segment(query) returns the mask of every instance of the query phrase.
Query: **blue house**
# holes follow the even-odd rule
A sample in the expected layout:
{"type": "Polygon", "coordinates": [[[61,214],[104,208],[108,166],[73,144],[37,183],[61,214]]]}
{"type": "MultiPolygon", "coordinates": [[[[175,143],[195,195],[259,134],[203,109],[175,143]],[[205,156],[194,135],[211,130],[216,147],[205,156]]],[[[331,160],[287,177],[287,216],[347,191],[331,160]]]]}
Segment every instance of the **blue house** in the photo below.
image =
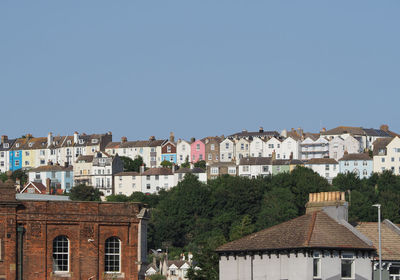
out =
{"type": "Polygon", "coordinates": [[[358,175],[360,179],[367,178],[369,178],[373,172],[373,159],[366,153],[355,153],[351,154],[345,153],[343,157],[339,160],[339,173],[347,173],[349,172],[354,173],[358,175]]]}

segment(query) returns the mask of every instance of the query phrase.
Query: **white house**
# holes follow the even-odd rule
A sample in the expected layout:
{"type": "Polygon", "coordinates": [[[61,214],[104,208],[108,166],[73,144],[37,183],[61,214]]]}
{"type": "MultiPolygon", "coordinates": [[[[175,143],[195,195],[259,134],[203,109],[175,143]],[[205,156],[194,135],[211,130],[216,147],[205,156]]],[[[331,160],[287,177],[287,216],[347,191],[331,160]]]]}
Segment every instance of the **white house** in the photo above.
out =
{"type": "Polygon", "coordinates": [[[186,161],[190,162],[191,160],[190,155],[191,157],[191,147],[190,143],[184,140],[180,139],[179,139],[176,146],[177,148],[177,164],[180,165],[186,162],[186,161]]]}
{"type": "Polygon", "coordinates": [[[280,280],[303,280],[318,279],[322,280],[339,279],[372,280],[372,267],[371,263],[375,254],[375,249],[371,241],[347,222],[347,211],[348,205],[344,198],[344,193],[334,192],[310,194],[310,199],[307,205],[307,210],[305,215],[271,227],[223,245],[216,250],[220,257],[219,266],[220,280],[252,280],[257,279],[280,280]]]}
{"type": "Polygon", "coordinates": [[[264,144],[265,142],[260,138],[255,138],[251,141],[250,146],[250,156],[253,157],[263,157],[264,155],[264,144]]]}
{"type": "Polygon", "coordinates": [[[238,140],[236,140],[235,147],[235,155],[236,163],[238,164],[241,158],[249,157],[250,151],[250,141],[245,139],[246,138],[242,138],[238,140]]]}
{"type": "Polygon", "coordinates": [[[188,174],[192,174],[197,177],[200,182],[207,183],[207,172],[200,168],[180,168],[174,172],[174,185],[172,186],[175,186],[184,179],[185,175],[188,174]]]}
{"type": "Polygon", "coordinates": [[[277,154],[276,155],[276,159],[281,159],[282,157],[282,149],[281,144],[282,146],[282,142],[280,139],[273,137],[272,137],[265,142],[264,147],[264,152],[263,156],[266,157],[272,157],[273,153],[277,154]]]}
{"type": "Polygon", "coordinates": [[[380,173],[386,170],[390,170],[396,175],[400,175],[400,138],[396,136],[397,137],[391,138],[385,138],[376,140],[373,144],[374,147],[373,152],[373,166],[374,172],[380,173]]]}
{"type": "Polygon", "coordinates": [[[115,194],[122,194],[128,196],[132,194],[134,192],[141,192],[142,190],[142,181],[141,183],[142,178],[141,174],[137,172],[119,172],[121,173],[116,173],[114,177],[115,187],[115,194]]]}
{"type": "Polygon", "coordinates": [[[141,191],[144,193],[156,193],[162,189],[167,190],[175,186],[174,175],[171,169],[162,167],[160,168],[151,168],[145,171],[140,175],[142,176],[141,183],[142,181],[141,191]]]}
{"type": "Polygon", "coordinates": [[[301,150],[300,145],[301,141],[292,137],[286,137],[281,143],[281,159],[300,159],[301,157],[300,152],[301,150]]]}
{"type": "Polygon", "coordinates": [[[333,178],[335,178],[339,172],[339,166],[338,162],[334,159],[330,158],[314,158],[305,163],[305,167],[307,167],[311,169],[317,173],[322,177],[326,178],[330,183],[332,182],[333,178]]]}
{"type": "Polygon", "coordinates": [[[344,153],[346,152],[350,154],[360,153],[364,151],[361,147],[361,143],[354,137],[350,135],[344,138],[340,136],[335,136],[329,140],[329,157],[334,159],[337,160],[343,157],[344,153]]]}
{"type": "Polygon", "coordinates": [[[272,174],[272,158],[270,157],[250,157],[248,158],[242,158],[240,161],[238,168],[238,175],[241,176],[252,178],[254,178],[258,176],[264,176],[272,174]]]}
{"type": "Polygon", "coordinates": [[[228,138],[225,138],[220,144],[220,162],[232,162],[234,159],[235,161],[235,145],[234,141],[228,138]]]}
{"type": "Polygon", "coordinates": [[[53,190],[60,189],[64,191],[69,191],[73,186],[73,170],[72,166],[48,165],[30,169],[28,172],[28,178],[29,182],[38,182],[46,186],[50,186],[53,190]]]}
{"type": "Polygon", "coordinates": [[[308,137],[302,141],[301,144],[301,159],[304,160],[316,158],[321,158],[329,156],[329,143],[327,139],[323,137],[308,137]]]}

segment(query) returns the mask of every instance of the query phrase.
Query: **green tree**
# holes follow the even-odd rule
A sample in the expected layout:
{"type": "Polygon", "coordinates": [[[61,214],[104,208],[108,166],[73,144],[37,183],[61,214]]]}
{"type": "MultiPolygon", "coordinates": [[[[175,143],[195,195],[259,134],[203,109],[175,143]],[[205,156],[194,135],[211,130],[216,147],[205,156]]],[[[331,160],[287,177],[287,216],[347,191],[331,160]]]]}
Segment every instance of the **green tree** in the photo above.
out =
{"type": "Polygon", "coordinates": [[[124,165],[124,171],[129,172],[140,172],[140,167],[144,164],[143,162],[143,158],[140,156],[139,156],[133,160],[131,158],[123,156],[119,156],[122,161],[124,165]]]}
{"type": "Polygon", "coordinates": [[[159,274],[155,274],[153,275],[147,276],[147,278],[145,279],[152,280],[164,280],[167,278],[164,276],[159,274]]]}
{"type": "Polygon", "coordinates": [[[202,160],[199,161],[198,160],[195,164],[194,162],[194,167],[204,169],[202,170],[206,170],[206,161],[202,160]]]}
{"type": "Polygon", "coordinates": [[[110,195],[106,197],[106,201],[111,202],[126,202],[130,201],[130,198],[127,196],[122,194],[119,194],[115,195],[110,195]]]}
{"type": "Polygon", "coordinates": [[[255,225],[252,221],[250,216],[248,215],[244,215],[242,219],[240,219],[233,223],[230,233],[230,240],[232,241],[238,239],[247,235],[251,233],[255,230],[255,225]]]}
{"type": "Polygon", "coordinates": [[[172,162],[165,160],[163,161],[159,164],[163,167],[168,168],[172,168],[173,164],[172,162]]]}
{"type": "Polygon", "coordinates": [[[0,179],[3,183],[4,182],[9,179],[8,178],[8,177],[6,173],[0,173],[0,179]]]}
{"type": "Polygon", "coordinates": [[[181,166],[179,167],[186,168],[190,168],[189,156],[186,156],[185,162],[181,164],[181,166]]]}
{"type": "Polygon", "coordinates": [[[69,195],[69,196],[71,200],[82,201],[101,201],[101,197],[103,193],[97,189],[86,185],[81,184],[71,188],[69,195]]]}

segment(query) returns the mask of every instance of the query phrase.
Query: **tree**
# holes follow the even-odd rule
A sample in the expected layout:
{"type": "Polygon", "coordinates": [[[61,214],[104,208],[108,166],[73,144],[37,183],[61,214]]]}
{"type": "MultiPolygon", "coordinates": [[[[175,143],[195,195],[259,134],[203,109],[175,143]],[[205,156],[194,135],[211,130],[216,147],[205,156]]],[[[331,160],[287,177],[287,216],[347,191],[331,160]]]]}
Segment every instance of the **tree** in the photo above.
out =
{"type": "Polygon", "coordinates": [[[18,180],[20,180],[21,185],[25,185],[28,179],[28,177],[24,170],[20,169],[18,169],[13,172],[11,176],[11,179],[16,182],[18,178],[18,180]]]}
{"type": "Polygon", "coordinates": [[[254,223],[252,223],[251,217],[248,215],[244,215],[242,219],[239,219],[235,222],[233,224],[231,228],[230,235],[230,240],[232,241],[240,238],[252,233],[254,231],[255,227],[254,223]]]}
{"type": "Polygon", "coordinates": [[[5,173],[0,173],[0,180],[3,182],[5,182],[8,178],[7,174],[5,173]]]}
{"type": "Polygon", "coordinates": [[[120,158],[123,162],[124,166],[124,171],[129,172],[140,172],[140,168],[143,164],[144,166],[143,159],[141,156],[139,156],[133,160],[131,158],[123,156],[120,156],[120,158]]]}
{"type": "Polygon", "coordinates": [[[165,160],[163,161],[159,164],[163,167],[168,168],[172,168],[173,164],[172,162],[165,160]]]}
{"type": "Polygon", "coordinates": [[[71,188],[69,195],[69,196],[71,200],[82,201],[101,201],[101,196],[103,196],[103,193],[96,188],[94,188],[91,186],[81,184],[71,188]]]}
{"type": "Polygon", "coordinates": [[[179,167],[186,168],[190,168],[189,156],[186,156],[185,162],[181,164],[181,166],[179,167]]]}
{"type": "Polygon", "coordinates": [[[145,279],[152,280],[164,280],[167,278],[164,276],[159,274],[155,274],[153,275],[147,276],[147,278],[145,279]]]}
{"type": "Polygon", "coordinates": [[[206,170],[206,162],[203,160],[199,160],[201,161],[196,161],[198,162],[194,163],[194,167],[201,168],[204,170],[206,170]]]}
{"type": "Polygon", "coordinates": [[[110,195],[106,197],[106,201],[111,202],[127,202],[131,199],[125,195],[121,194],[116,194],[118,195],[110,195]]]}

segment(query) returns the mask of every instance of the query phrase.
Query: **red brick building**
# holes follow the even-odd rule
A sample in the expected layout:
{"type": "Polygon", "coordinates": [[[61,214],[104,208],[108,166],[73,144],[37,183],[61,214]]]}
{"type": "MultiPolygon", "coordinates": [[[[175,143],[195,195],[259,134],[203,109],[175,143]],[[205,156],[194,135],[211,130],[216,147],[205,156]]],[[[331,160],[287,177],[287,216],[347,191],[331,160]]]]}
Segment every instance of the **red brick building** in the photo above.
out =
{"type": "MultiPolygon", "coordinates": [[[[65,279],[75,280],[82,279],[144,279],[144,274],[147,250],[146,245],[147,222],[148,218],[147,210],[141,203],[119,203],[56,201],[39,199],[35,200],[16,199],[15,188],[9,181],[4,184],[0,184],[0,280],[26,279],[30,280],[65,279]]],[[[41,194],[37,197],[46,197],[41,194]]]]}

